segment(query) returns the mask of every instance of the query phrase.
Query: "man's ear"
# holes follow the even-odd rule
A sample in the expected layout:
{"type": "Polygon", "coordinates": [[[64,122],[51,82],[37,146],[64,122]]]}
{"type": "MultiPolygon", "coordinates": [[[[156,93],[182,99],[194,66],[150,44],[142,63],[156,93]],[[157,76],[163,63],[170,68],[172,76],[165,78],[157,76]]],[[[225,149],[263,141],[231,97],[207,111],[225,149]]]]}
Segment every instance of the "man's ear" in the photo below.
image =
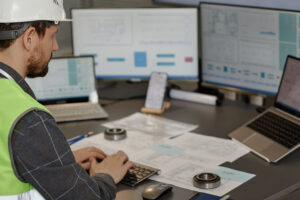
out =
{"type": "Polygon", "coordinates": [[[38,35],[34,27],[30,27],[24,32],[23,37],[23,45],[25,49],[29,51],[33,49],[35,46],[38,39],[38,35]]]}

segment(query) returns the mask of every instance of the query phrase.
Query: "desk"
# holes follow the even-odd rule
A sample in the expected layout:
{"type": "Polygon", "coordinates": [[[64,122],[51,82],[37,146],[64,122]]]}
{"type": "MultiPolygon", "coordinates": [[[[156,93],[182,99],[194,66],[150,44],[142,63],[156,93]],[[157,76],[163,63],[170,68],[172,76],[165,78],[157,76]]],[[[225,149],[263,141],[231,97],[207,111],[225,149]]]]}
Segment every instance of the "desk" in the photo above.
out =
{"type": "MultiPolygon", "coordinates": [[[[257,174],[254,178],[234,190],[230,192],[231,197],[236,200],[261,200],[270,196],[300,181],[300,152],[299,149],[280,161],[276,164],[270,164],[255,155],[250,153],[232,163],[225,163],[224,166],[250,173],[257,174]]],[[[201,104],[190,103],[182,101],[172,100],[170,109],[165,112],[162,116],[168,118],[194,124],[199,124],[199,128],[193,131],[194,132],[228,139],[227,134],[257,114],[254,106],[243,103],[226,100],[223,105],[219,107],[209,106],[201,104]]],[[[59,124],[59,126],[65,134],[67,138],[73,137],[84,132],[93,131],[96,133],[101,132],[105,129],[100,125],[106,122],[115,120],[129,115],[140,110],[144,103],[144,99],[122,101],[106,106],[105,109],[111,117],[107,120],[95,120],[83,122],[59,124]]],[[[135,188],[133,188],[123,185],[118,186],[117,200],[140,200],[143,189],[155,181],[148,180],[135,188]]],[[[196,194],[196,192],[176,187],[174,187],[172,192],[163,197],[164,200],[182,200],[189,199],[196,194]]],[[[288,200],[300,200],[300,189],[281,199],[288,200]]]]}

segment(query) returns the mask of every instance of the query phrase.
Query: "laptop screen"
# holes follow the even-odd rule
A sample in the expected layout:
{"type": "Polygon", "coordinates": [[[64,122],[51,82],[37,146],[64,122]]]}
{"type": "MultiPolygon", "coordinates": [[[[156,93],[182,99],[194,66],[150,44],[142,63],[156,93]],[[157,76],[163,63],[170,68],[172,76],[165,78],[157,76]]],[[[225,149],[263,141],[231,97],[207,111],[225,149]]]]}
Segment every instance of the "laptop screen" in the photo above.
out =
{"type": "Polygon", "coordinates": [[[45,77],[41,77],[32,79],[26,78],[26,81],[32,89],[35,94],[38,101],[45,102],[53,102],[62,101],[60,102],[76,99],[80,101],[79,99],[87,101],[89,96],[95,89],[95,85],[94,62],[93,57],[87,56],[85,57],[76,57],[54,58],[49,62],[49,69],[48,73],[45,77]]]}
{"type": "Polygon", "coordinates": [[[298,117],[300,117],[300,59],[290,56],[288,56],[286,61],[284,73],[282,77],[280,86],[278,92],[275,104],[275,107],[277,107],[286,111],[298,117]]]}

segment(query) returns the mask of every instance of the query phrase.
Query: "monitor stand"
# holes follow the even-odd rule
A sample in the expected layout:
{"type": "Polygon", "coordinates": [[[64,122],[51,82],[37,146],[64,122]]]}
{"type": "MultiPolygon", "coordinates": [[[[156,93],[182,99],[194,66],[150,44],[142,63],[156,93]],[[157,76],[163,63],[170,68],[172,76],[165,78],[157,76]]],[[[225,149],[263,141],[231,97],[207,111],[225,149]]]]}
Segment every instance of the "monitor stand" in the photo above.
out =
{"type": "Polygon", "coordinates": [[[205,87],[201,85],[200,80],[198,83],[198,87],[195,92],[201,93],[204,94],[213,95],[217,97],[218,99],[222,101],[224,98],[224,94],[218,91],[218,89],[213,88],[205,87]]]}
{"type": "Polygon", "coordinates": [[[98,78],[96,84],[98,90],[100,90],[100,91],[104,89],[114,87],[117,83],[117,81],[100,81],[98,78]]]}
{"type": "Polygon", "coordinates": [[[145,82],[133,82],[125,80],[121,80],[117,81],[98,81],[98,87],[99,98],[105,100],[126,100],[140,98],[145,98],[148,84],[145,82]],[[107,87],[102,87],[102,86],[106,86],[107,87]]]}

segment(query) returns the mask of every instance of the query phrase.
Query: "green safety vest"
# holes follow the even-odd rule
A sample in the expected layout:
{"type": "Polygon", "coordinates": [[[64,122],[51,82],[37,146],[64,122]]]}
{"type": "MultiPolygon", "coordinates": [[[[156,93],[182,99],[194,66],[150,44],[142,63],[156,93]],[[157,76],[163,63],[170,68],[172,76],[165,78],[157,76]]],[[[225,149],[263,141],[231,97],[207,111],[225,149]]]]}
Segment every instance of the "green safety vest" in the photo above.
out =
{"type": "Polygon", "coordinates": [[[0,196],[12,195],[16,195],[30,191],[33,187],[29,183],[25,183],[19,180],[15,174],[12,165],[12,161],[10,156],[12,152],[9,148],[10,139],[15,126],[19,119],[27,113],[32,110],[41,110],[49,112],[44,106],[39,103],[22,89],[19,85],[12,80],[0,78],[0,196]]]}

